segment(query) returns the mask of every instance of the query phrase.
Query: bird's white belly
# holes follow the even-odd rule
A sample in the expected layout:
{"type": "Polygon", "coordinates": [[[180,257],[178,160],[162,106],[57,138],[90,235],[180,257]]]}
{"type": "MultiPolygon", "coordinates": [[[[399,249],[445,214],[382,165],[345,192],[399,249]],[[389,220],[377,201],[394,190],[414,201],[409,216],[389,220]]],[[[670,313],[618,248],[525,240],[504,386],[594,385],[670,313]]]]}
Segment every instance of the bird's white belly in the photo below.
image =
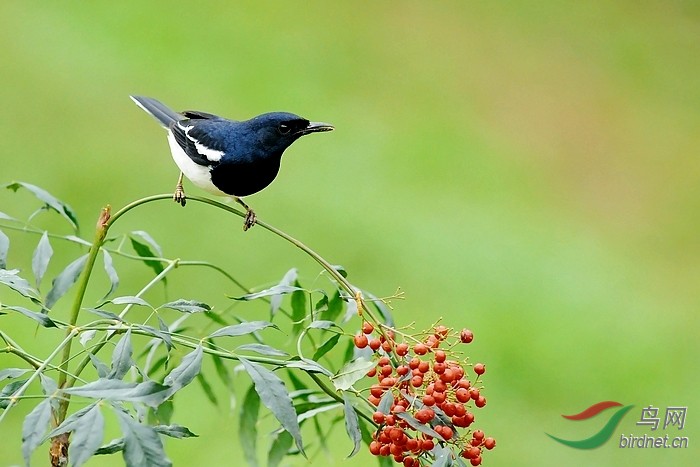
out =
{"type": "Polygon", "coordinates": [[[220,196],[229,196],[214,186],[211,180],[211,175],[209,167],[203,166],[196,163],[187,155],[177,142],[172,132],[168,131],[168,140],[173,159],[183,174],[195,185],[213,194],[220,196]]]}

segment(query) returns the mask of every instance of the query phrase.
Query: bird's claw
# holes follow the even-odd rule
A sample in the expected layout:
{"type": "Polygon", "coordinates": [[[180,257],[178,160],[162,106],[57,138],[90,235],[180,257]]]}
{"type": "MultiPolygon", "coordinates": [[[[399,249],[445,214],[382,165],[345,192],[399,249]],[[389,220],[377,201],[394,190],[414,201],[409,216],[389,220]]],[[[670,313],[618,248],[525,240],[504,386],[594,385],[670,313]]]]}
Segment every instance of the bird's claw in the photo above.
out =
{"type": "Polygon", "coordinates": [[[243,230],[246,231],[252,227],[256,222],[256,216],[255,212],[251,209],[248,209],[245,217],[244,222],[243,230]]]}
{"type": "Polygon", "coordinates": [[[173,198],[174,201],[180,204],[184,207],[186,204],[186,197],[183,186],[181,184],[177,184],[175,192],[173,198]]]}

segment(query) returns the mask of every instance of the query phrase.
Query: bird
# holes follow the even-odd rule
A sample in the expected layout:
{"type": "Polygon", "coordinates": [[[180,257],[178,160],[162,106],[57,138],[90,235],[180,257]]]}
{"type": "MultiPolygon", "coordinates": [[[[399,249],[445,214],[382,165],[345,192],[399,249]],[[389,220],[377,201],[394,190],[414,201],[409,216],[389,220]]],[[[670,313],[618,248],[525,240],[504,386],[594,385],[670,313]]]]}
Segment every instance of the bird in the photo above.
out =
{"type": "Polygon", "coordinates": [[[216,195],[231,197],[246,209],[243,230],[246,231],[256,223],[256,214],[241,198],[259,192],[272,183],[279,171],[282,154],[289,146],[302,136],[314,133],[331,131],[335,126],[321,122],[313,122],[289,112],[275,112],[265,113],[244,121],[231,120],[201,111],[191,111],[175,112],[158,100],[148,97],[131,95],[131,99],[142,109],[158,121],[167,131],[167,137],[172,157],[180,170],[173,199],[184,207],[186,200],[183,184],[183,176],[188,178],[194,185],[216,195]]]}

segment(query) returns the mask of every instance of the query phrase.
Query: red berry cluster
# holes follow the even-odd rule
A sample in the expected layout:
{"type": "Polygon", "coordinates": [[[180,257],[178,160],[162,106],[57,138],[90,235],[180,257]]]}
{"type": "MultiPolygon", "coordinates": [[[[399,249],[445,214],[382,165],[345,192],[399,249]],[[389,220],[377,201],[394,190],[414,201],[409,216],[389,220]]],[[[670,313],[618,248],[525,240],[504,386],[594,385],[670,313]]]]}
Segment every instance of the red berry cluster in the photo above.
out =
{"type": "Polygon", "coordinates": [[[374,351],[377,365],[368,372],[367,377],[377,377],[378,382],[369,388],[368,401],[377,407],[372,419],[380,426],[369,446],[371,454],[379,456],[393,456],[394,461],[407,467],[429,465],[431,461],[430,452],[438,442],[450,445],[455,453],[469,460],[474,467],[482,463],[482,449],[492,449],[496,446],[494,438],[485,438],[482,430],[469,431],[468,427],[474,422],[473,406],[480,409],[486,405],[486,398],[481,394],[480,377],[486,370],[485,365],[479,362],[471,367],[475,377],[473,382],[467,379],[464,364],[454,359],[447,359],[459,353],[454,349],[459,342],[467,344],[473,341],[473,333],[466,329],[456,333],[442,325],[435,326],[430,333],[407,337],[412,343],[396,343],[394,331],[388,328],[376,333],[373,324],[364,321],[361,332],[354,336],[354,342],[357,348],[369,348],[374,351]],[[459,428],[468,430],[463,434],[458,433],[459,428]]]}

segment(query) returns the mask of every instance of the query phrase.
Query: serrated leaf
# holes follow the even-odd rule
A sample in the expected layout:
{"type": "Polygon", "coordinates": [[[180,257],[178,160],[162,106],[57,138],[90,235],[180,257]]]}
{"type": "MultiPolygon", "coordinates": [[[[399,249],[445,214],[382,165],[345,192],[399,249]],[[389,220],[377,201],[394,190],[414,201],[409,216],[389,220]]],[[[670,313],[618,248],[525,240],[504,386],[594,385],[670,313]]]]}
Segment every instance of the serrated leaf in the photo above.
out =
{"type": "Polygon", "coordinates": [[[234,350],[235,352],[244,351],[252,351],[258,353],[262,355],[271,356],[288,356],[289,354],[283,351],[264,344],[251,343],[239,346],[234,350]]]}
{"type": "Polygon", "coordinates": [[[200,373],[202,364],[203,349],[200,343],[196,349],[185,356],[177,367],[172,370],[164,380],[165,384],[172,387],[172,394],[187,385],[200,373]]]}
{"type": "Polygon", "coordinates": [[[155,242],[149,234],[143,231],[135,231],[130,233],[129,238],[133,249],[143,260],[144,264],[153,269],[156,274],[160,274],[164,269],[164,267],[160,261],[147,258],[158,258],[162,257],[162,252],[159,245],[155,242]]]}
{"type": "Polygon", "coordinates": [[[11,401],[11,397],[25,384],[27,379],[10,382],[0,392],[0,409],[4,409],[8,407],[11,401]]]}
{"type": "Polygon", "coordinates": [[[316,373],[320,373],[325,375],[329,377],[333,376],[332,372],[313,360],[305,359],[301,359],[299,360],[293,360],[285,362],[284,366],[288,368],[298,368],[308,372],[316,373]]]}
{"type": "Polygon", "coordinates": [[[203,390],[208,400],[214,405],[218,405],[218,400],[211,386],[206,379],[202,373],[198,373],[196,378],[203,390]]]}
{"type": "Polygon", "coordinates": [[[411,415],[407,412],[399,412],[394,415],[402,419],[407,422],[410,426],[419,431],[441,441],[444,441],[444,438],[431,428],[429,426],[419,422],[411,415]]]}
{"type": "Polygon", "coordinates": [[[6,269],[7,265],[7,256],[10,244],[10,240],[4,233],[1,229],[0,232],[0,269],[6,269]]]}
{"type": "Polygon", "coordinates": [[[131,329],[128,329],[116,345],[112,355],[111,371],[106,378],[121,380],[127,373],[134,363],[132,357],[133,352],[131,342],[131,329]]]}
{"type": "Polygon", "coordinates": [[[239,419],[239,441],[245,458],[249,466],[258,466],[257,455],[257,424],[259,415],[260,399],[254,385],[251,385],[245,395],[239,419]]]}
{"type": "Polygon", "coordinates": [[[0,284],[4,284],[22,295],[33,300],[37,300],[39,296],[38,292],[29,284],[29,282],[18,275],[19,270],[12,270],[0,269],[0,284]]]}
{"type": "Polygon", "coordinates": [[[241,301],[249,301],[265,297],[272,296],[272,297],[279,296],[286,294],[292,293],[299,290],[304,290],[297,287],[281,285],[277,285],[267,289],[254,293],[248,294],[241,296],[237,297],[229,296],[230,299],[241,301]]]}
{"type": "Polygon", "coordinates": [[[171,424],[173,425],[158,425],[153,427],[155,431],[159,433],[173,438],[180,439],[192,437],[198,437],[198,435],[191,432],[188,428],[181,425],[171,424]]]}
{"type": "Polygon", "coordinates": [[[89,254],[85,254],[72,262],[52,281],[52,288],[47,295],[46,300],[46,307],[51,309],[57,300],[61,298],[77,280],[83,270],[89,254]]]}
{"type": "Polygon", "coordinates": [[[155,429],[149,426],[138,423],[131,417],[120,410],[115,410],[124,438],[123,458],[128,467],[140,467],[144,466],[155,467],[172,467],[172,462],[166,457],[161,439],[155,429]]]}
{"type": "Polygon", "coordinates": [[[154,308],[150,304],[143,299],[139,297],[133,296],[125,296],[121,297],[117,297],[109,301],[116,305],[130,305],[147,306],[145,307],[154,308]]]}
{"type": "Polygon", "coordinates": [[[101,378],[81,386],[64,389],[65,393],[83,397],[128,402],[140,402],[151,407],[156,407],[170,396],[172,388],[152,381],[148,381],[141,383],[132,383],[114,379],[101,378]]]}
{"type": "Polygon", "coordinates": [[[79,229],[76,215],[70,206],[62,202],[43,189],[31,184],[22,182],[15,182],[5,185],[5,187],[16,192],[21,186],[32,193],[41,201],[57,212],[69,222],[76,232],[79,229]]]}
{"type": "Polygon", "coordinates": [[[83,308],[83,310],[84,310],[99,316],[105,318],[113,320],[120,322],[123,321],[119,316],[114,313],[104,310],[93,308],[83,308]]]}
{"type": "Polygon", "coordinates": [[[361,446],[362,440],[362,436],[359,425],[359,418],[353,406],[348,393],[344,391],[343,395],[345,420],[346,431],[354,444],[353,450],[351,452],[346,458],[350,458],[357,454],[361,446]]]}
{"type": "MultiPolygon", "coordinates": [[[[298,272],[296,268],[293,268],[287,271],[281,280],[277,285],[278,286],[286,287],[291,286],[292,283],[296,281],[298,272]]],[[[271,312],[270,314],[272,318],[277,312],[281,306],[283,298],[281,294],[274,294],[270,300],[271,312]]]]}
{"type": "Polygon", "coordinates": [[[22,428],[22,451],[26,465],[30,465],[30,459],[33,452],[42,442],[45,434],[48,430],[49,423],[51,416],[51,407],[49,399],[44,399],[25,417],[22,428]]]}
{"type": "Polygon", "coordinates": [[[205,303],[191,300],[180,299],[173,302],[167,303],[158,308],[166,308],[171,309],[182,312],[189,313],[196,313],[210,311],[211,307],[205,303]]]}
{"type": "Polygon", "coordinates": [[[297,421],[297,415],[283,381],[271,371],[260,365],[249,361],[245,358],[239,357],[240,362],[248,373],[253,381],[256,390],[262,402],[273,414],[281,424],[283,428],[291,434],[295,441],[297,447],[301,453],[305,456],[299,425],[297,421]]]}
{"type": "Polygon", "coordinates": [[[102,446],[95,451],[94,455],[106,455],[113,454],[117,452],[123,451],[124,447],[124,438],[119,438],[111,441],[106,445],[102,446]]]}
{"type": "Polygon", "coordinates": [[[301,287],[300,283],[296,280],[295,285],[298,289],[293,292],[291,297],[292,319],[293,322],[292,333],[295,336],[299,335],[304,326],[303,323],[306,317],[307,311],[307,293],[301,287]]]}
{"type": "Polygon", "coordinates": [[[5,379],[12,379],[21,376],[31,370],[28,369],[11,368],[0,370],[0,381],[3,381],[5,379]]]}
{"type": "Polygon", "coordinates": [[[227,326],[216,331],[207,337],[209,338],[220,337],[234,337],[248,334],[270,327],[277,329],[279,329],[276,325],[267,321],[251,321],[235,325],[227,326]]]}
{"type": "Polygon", "coordinates": [[[118,288],[120,281],[116,270],[113,265],[113,261],[111,256],[108,251],[103,249],[103,263],[105,271],[109,279],[110,283],[110,289],[105,295],[102,300],[106,299],[118,288]]]}
{"type": "Polygon", "coordinates": [[[271,444],[268,454],[268,467],[278,467],[281,462],[287,455],[293,443],[292,436],[286,431],[282,431],[277,433],[271,444]]]}
{"type": "Polygon", "coordinates": [[[107,365],[102,362],[92,353],[87,353],[90,359],[93,366],[96,370],[99,378],[106,378],[109,372],[107,365]]]}
{"type": "Polygon", "coordinates": [[[85,347],[90,340],[93,339],[96,334],[96,330],[92,329],[92,330],[85,331],[80,333],[79,341],[82,346],[85,347]]]}
{"type": "Polygon", "coordinates": [[[35,279],[35,284],[38,291],[43,277],[46,271],[51,258],[53,254],[53,250],[51,246],[47,232],[45,230],[37,246],[34,251],[32,259],[32,269],[35,279]]]}
{"type": "Polygon", "coordinates": [[[348,363],[344,367],[339,370],[337,374],[331,377],[331,380],[337,390],[345,391],[352,387],[352,385],[364,377],[370,369],[376,366],[374,362],[366,360],[363,358],[358,358],[358,359],[348,363]]]}
{"type": "Polygon", "coordinates": [[[70,445],[70,458],[74,467],[78,467],[85,463],[89,458],[93,456],[102,443],[104,432],[104,419],[98,404],[94,404],[91,409],[86,412],[76,422],[72,430],[73,432],[70,445]]]}
{"type": "Polygon", "coordinates": [[[335,334],[328,339],[317,349],[312,358],[312,359],[316,361],[320,360],[323,356],[335,347],[341,337],[340,334],[335,334]]]}
{"type": "Polygon", "coordinates": [[[46,315],[41,313],[34,312],[23,307],[17,306],[5,306],[5,308],[15,311],[21,314],[38,322],[42,326],[48,328],[53,327],[57,327],[56,323],[52,320],[46,315]]]}

